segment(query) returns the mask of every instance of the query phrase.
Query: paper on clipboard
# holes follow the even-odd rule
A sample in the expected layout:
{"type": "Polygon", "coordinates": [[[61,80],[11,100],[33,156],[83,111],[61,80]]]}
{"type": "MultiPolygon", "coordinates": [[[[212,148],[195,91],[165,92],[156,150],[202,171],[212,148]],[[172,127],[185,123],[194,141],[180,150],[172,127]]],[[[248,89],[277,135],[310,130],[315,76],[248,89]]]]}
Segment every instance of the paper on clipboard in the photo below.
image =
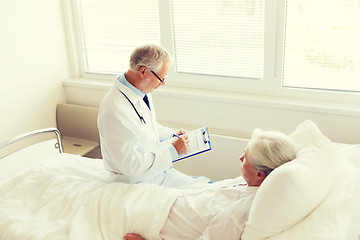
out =
{"type": "Polygon", "coordinates": [[[178,156],[180,157],[176,159],[172,161],[175,162],[195,155],[211,150],[211,144],[208,129],[207,127],[203,127],[189,132],[187,132],[187,134],[189,138],[189,145],[187,150],[188,151],[178,156]]]}

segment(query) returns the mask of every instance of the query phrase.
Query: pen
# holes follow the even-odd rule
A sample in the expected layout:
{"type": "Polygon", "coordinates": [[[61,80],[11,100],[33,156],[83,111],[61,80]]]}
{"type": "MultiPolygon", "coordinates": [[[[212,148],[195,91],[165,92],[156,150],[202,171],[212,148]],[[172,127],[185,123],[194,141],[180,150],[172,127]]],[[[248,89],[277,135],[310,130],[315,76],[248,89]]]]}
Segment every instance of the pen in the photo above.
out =
{"type": "Polygon", "coordinates": [[[176,134],[171,135],[174,137],[179,137],[183,134],[178,135],[176,134]]]}

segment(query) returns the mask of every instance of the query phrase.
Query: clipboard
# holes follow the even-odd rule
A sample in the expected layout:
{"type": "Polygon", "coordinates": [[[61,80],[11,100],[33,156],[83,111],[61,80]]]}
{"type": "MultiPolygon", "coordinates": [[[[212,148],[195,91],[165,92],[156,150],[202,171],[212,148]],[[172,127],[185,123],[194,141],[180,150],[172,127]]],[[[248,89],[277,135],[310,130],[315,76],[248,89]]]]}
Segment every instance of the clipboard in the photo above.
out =
{"type": "Polygon", "coordinates": [[[210,138],[209,134],[208,127],[204,127],[188,132],[187,134],[189,137],[189,144],[187,152],[186,152],[182,154],[176,159],[171,162],[176,162],[182,160],[186,158],[191,157],[210,150],[212,149],[211,146],[210,138]]]}

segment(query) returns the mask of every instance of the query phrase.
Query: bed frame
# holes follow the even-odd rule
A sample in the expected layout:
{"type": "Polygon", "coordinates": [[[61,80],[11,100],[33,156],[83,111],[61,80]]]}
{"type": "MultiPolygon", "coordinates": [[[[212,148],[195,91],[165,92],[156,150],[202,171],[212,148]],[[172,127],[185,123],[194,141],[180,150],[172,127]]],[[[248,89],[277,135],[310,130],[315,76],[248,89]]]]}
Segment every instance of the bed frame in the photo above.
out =
{"type": "Polygon", "coordinates": [[[16,142],[18,142],[22,140],[27,139],[31,137],[49,133],[53,133],[56,135],[56,139],[57,141],[54,146],[55,148],[59,150],[59,153],[63,153],[63,146],[61,140],[61,135],[60,131],[56,128],[43,128],[45,129],[41,129],[29,132],[22,134],[0,144],[0,149],[2,149],[16,142]]]}

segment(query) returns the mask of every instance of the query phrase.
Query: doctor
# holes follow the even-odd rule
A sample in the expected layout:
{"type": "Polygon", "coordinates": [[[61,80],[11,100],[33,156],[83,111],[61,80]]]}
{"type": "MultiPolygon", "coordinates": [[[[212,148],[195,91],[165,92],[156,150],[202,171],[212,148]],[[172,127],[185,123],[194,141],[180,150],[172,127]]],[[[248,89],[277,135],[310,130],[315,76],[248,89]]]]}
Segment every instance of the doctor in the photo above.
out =
{"type": "Polygon", "coordinates": [[[105,169],[109,171],[114,181],[119,181],[127,183],[138,183],[142,182],[153,183],[160,185],[172,187],[178,187],[201,181],[209,181],[202,177],[195,179],[172,168],[172,161],[187,150],[188,138],[184,130],[180,130],[176,133],[172,129],[161,126],[157,121],[151,95],[158,87],[165,84],[165,80],[171,64],[171,57],[167,51],[160,46],[154,45],[147,45],[135,49],[131,55],[130,60],[130,66],[127,72],[118,76],[114,84],[104,98],[99,110],[98,121],[98,126],[100,138],[101,148],[105,169]],[[171,145],[164,146],[160,144],[161,141],[171,138],[173,134],[182,135],[179,137],[175,137],[171,145]]]}

